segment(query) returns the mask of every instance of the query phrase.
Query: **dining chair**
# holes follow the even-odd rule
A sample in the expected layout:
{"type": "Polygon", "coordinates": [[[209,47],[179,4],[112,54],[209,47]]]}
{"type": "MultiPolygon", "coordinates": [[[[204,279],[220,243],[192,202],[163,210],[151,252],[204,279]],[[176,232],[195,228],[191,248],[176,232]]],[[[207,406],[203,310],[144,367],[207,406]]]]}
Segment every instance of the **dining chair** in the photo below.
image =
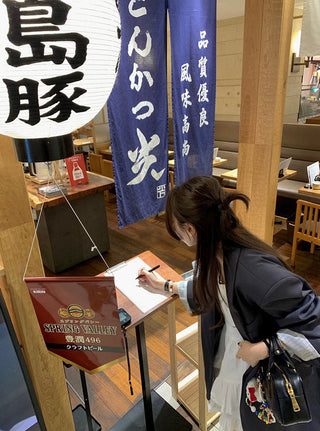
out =
{"type": "Polygon", "coordinates": [[[101,175],[111,178],[114,178],[113,173],[113,162],[110,160],[105,159],[101,158],[100,161],[101,171],[101,175]]]}
{"type": "Polygon", "coordinates": [[[291,266],[295,267],[295,263],[296,251],[298,242],[302,240],[311,243],[310,252],[313,255],[316,245],[320,245],[320,233],[319,229],[320,205],[318,204],[302,200],[298,200],[297,204],[295,222],[293,238],[291,258],[291,266]]]}
{"type": "Polygon", "coordinates": [[[89,153],[88,156],[89,163],[89,167],[90,171],[94,173],[101,174],[101,164],[102,156],[94,153],[89,153]]]}
{"type": "MultiPolygon", "coordinates": [[[[112,179],[114,178],[113,171],[113,162],[110,160],[103,159],[101,155],[100,157],[101,157],[100,161],[101,171],[101,175],[105,176],[112,179]]],[[[110,202],[114,200],[115,196],[115,187],[113,184],[113,187],[105,192],[105,196],[106,202],[110,202]]]]}

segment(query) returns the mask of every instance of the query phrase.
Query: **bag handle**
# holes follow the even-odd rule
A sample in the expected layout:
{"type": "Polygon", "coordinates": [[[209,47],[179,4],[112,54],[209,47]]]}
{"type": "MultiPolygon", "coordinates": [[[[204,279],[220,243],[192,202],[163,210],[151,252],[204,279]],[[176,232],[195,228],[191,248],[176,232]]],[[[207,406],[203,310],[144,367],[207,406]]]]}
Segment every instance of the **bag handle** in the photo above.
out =
{"type": "Polygon", "coordinates": [[[292,367],[290,368],[295,369],[295,367],[288,353],[284,348],[281,343],[277,335],[272,335],[272,336],[268,338],[263,340],[266,345],[267,345],[269,352],[269,357],[267,369],[267,374],[271,369],[274,364],[276,357],[278,357],[282,359],[286,362],[287,366],[292,367]]]}
{"type": "Polygon", "coordinates": [[[263,340],[266,345],[267,346],[269,351],[269,355],[267,369],[267,374],[269,373],[274,363],[274,348],[273,337],[271,337],[263,340]]]}

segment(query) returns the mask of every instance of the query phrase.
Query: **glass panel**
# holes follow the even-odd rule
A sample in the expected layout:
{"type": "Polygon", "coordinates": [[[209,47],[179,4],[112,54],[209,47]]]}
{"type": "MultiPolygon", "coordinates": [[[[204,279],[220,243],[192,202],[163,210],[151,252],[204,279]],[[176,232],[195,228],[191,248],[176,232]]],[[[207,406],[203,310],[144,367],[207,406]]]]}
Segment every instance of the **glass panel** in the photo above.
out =
{"type": "Polygon", "coordinates": [[[0,413],[0,429],[7,431],[44,431],[46,430],[40,410],[30,378],[11,322],[4,301],[3,297],[0,290],[0,413]],[[42,425],[40,427],[39,421],[42,425]]]}
{"type": "Polygon", "coordinates": [[[320,87],[318,83],[314,85],[303,85],[301,91],[300,103],[299,112],[299,120],[301,120],[319,115],[320,115],[320,87]]]}

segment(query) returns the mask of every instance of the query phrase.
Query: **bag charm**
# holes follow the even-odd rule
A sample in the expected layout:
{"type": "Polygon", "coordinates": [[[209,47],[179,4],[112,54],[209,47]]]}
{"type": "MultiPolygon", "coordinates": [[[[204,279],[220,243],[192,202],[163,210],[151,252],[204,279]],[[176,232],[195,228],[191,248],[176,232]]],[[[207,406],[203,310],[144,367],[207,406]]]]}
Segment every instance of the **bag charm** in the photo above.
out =
{"type": "Polygon", "coordinates": [[[258,419],[262,421],[267,424],[271,424],[276,422],[276,421],[265,397],[265,395],[261,380],[261,371],[259,368],[256,378],[252,378],[248,383],[246,389],[246,403],[254,414],[258,417],[258,419]]]}

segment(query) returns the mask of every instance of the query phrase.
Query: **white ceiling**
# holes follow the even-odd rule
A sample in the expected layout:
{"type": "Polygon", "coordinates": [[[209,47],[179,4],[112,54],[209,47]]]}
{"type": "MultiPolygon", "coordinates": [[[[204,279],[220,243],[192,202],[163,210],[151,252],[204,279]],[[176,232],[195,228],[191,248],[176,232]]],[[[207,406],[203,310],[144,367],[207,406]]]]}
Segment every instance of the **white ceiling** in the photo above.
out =
{"type": "MultiPolygon", "coordinates": [[[[244,15],[245,0],[217,0],[217,18],[218,20],[230,18],[244,15]]],[[[303,0],[295,0],[295,7],[303,9],[303,0]]]]}

